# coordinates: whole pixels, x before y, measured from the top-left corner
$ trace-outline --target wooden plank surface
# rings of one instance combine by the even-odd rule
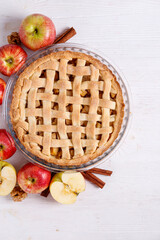
[[[107,183],[103,190],[99,189],[88,183],[86,191],[79,196],[76,205],[64,206],[54,202],[50,196],[46,199],[36,195],[31,195],[23,203],[13,203],[9,197],[0,197],[0,239],[12,240],[63,239],[68,240],[79,239],[140,240],[160,240],[160,234],[160,140],[160,64],[160,0],[99,0],[87,1],[61,0],[57,1],[45,0],[30,0],[26,1],[20,0],[1,0],[0,15],[0,45],[7,44],[6,36],[13,31],[17,31],[22,19],[29,14],[37,12],[49,16],[54,21],[58,34],[67,27],[74,26],[78,34],[69,42],[81,43],[97,49],[113,60],[126,77],[132,93],[133,105],[133,116],[132,125],[128,135],[121,147],[107,162],[100,166],[114,171],[112,177],[101,177]],[[17,151],[15,155],[9,160],[18,170],[26,161],[21,153]],[[0,106],[0,128],[5,127],[2,117],[2,109]]]

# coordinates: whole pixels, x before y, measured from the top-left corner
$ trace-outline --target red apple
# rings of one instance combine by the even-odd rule
[[[39,167],[38,166],[31,163],[28,163],[22,167],[18,173],[18,183],[23,190],[27,193],[40,193],[46,189],[47,188],[48,188],[51,178],[51,172],[50,172]]]
[[[41,14],[34,14],[27,16],[22,22],[19,31],[19,35],[22,43],[28,48],[32,50],[36,50],[46,46],[50,45],[54,42],[56,34],[55,26],[54,25],[51,19]]]
[[[6,84],[4,80],[0,78],[0,106],[2,104],[4,92],[6,87]]]
[[[17,45],[10,44],[0,47],[0,72],[5,75],[8,76],[12,75],[13,74],[18,71],[25,62],[27,57],[27,55],[25,51],[19,46]]]
[[[0,160],[5,160],[11,157],[16,151],[15,143],[14,143],[13,139],[9,133],[4,129],[0,129]]]

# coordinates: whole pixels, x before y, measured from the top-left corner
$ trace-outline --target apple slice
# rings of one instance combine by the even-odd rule
[[[50,185],[50,192],[53,198],[58,202],[64,204],[71,204],[75,202],[79,193],[84,191],[85,189],[85,182],[84,178],[80,172],[60,172],[62,173],[57,173],[53,178]]]
[[[16,184],[16,171],[14,167],[10,164],[6,162],[2,161],[0,161],[0,196],[5,196],[7,195],[12,191]]]

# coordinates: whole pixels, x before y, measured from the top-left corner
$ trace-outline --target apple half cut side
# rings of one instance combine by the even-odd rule
[[[85,191],[85,181],[83,175],[79,172],[63,172],[55,174],[55,175],[52,180],[50,186],[50,192],[53,198],[58,202],[64,204],[71,204],[75,202],[76,202],[77,196],[80,193],[84,191]]]
[[[13,166],[9,164],[10,165],[5,165],[1,168],[0,177],[0,196],[4,196],[8,195],[12,191],[16,184],[16,171]]]

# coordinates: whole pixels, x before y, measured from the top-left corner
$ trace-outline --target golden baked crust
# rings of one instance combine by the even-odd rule
[[[107,150],[113,143],[117,137],[120,130],[124,114],[124,106],[121,88],[116,80],[116,78],[106,66],[96,59],[83,53],[66,51],[52,53],[37,60],[28,66],[20,75],[15,85],[13,95],[10,111],[10,115],[14,130],[20,141],[29,152],[49,162],[60,165],[70,166],[83,164],[97,157]]]

